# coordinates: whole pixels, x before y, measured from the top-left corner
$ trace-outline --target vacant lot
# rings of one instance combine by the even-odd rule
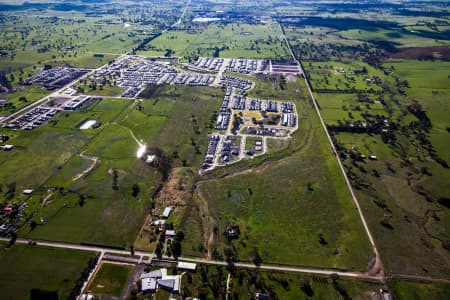
[[[125,265],[106,263],[102,263],[101,267],[87,288],[87,290],[97,295],[104,295],[117,297],[121,296],[130,276],[134,267],[130,265]]]
[[[310,80],[312,87],[316,92],[323,91],[337,91],[350,93],[361,92],[373,92],[381,90],[381,86],[385,76],[384,76],[383,72],[368,65],[366,63],[353,61],[351,62],[333,62],[309,62],[304,64],[305,71],[306,71]]]
[[[16,299],[21,300],[30,299],[30,290],[34,288],[50,291],[57,291],[59,299],[66,299],[69,295],[71,289],[75,286],[75,282],[80,276],[81,271],[87,266],[89,260],[94,253],[42,247],[38,246],[31,247],[23,245],[16,245],[9,249],[4,249],[0,250],[0,258],[2,262],[2,271],[0,275],[1,288],[0,299],[5,300]]]
[[[396,281],[389,284],[392,295],[394,299],[448,299],[450,296],[450,287],[448,284],[430,283],[407,282]]]
[[[232,24],[228,25],[210,25],[205,30],[197,32],[177,31],[170,31],[153,40],[147,46],[149,50],[139,53],[151,56],[162,56],[167,55],[192,57],[199,56],[239,57],[252,58],[285,58],[289,57],[288,51],[281,37],[281,33],[277,25],[260,25],[238,24]]]

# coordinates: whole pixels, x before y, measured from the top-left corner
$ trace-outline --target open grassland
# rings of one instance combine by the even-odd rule
[[[104,124],[98,129],[87,130],[86,134],[94,138],[80,150],[85,156],[98,159],[95,169],[83,176],[77,176],[89,167],[93,162],[85,157],[75,156],[53,177],[48,181],[47,186],[56,187],[49,204],[44,206],[36,215],[37,220],[42,219],[46,221],[31,232],[28,227],[23,229],[23,234],[29,237],[78,242],[98,243],[123,247],[130,246],[139,229],[149,204],[148,200],[155,189],[160,177],[158,172],[140,160],[136,158],[137,143],[133,138],[129,129],[113,121],[119,116],[124,116],[133,111],[134,107],[129,100],[115,100],[104,100],[85,112],[75,112],[73,116],[73,125],[80,124],[84,121],[93,117]],[[135,183],[140,186],[140,192],[138,196],[132,197],[132,187]],[[53,130],[57,130],[60,125],[66,126],[58,121]],[[115,176],[117,183],[115,189],[112,185]],[[81,131],[74,127],[72,131]],[[59,228],[66,228],[62,232]],[[66,191],[61,193],[61,188]]]
[[[0,104],[0,115],[6,114],[5,115],[13,113],[25,106],[48,95],[50,92],[39,86],[35,85],[30,86],[19,86],[15,92],[4,94],[0,94],[0,99],[7,100],[7,104],[12,106],[4,107]]]
[[[392,30],[385,30],[381,29],[377,30],[370,30],[372,31],[357,29],[351,29],[339,32],[337,35],[344,39],[366,41],[383,41],[391,43],[398,47],[414,47],[435,46],[450,45],[450,41],[443,39],[435,39],[431,37],[421,36],[414,34],[414,28],[410,28],[411,32],[398,31]]]
[[[125,27],[117,16],[110,16],[87,18],[83,18],[83,15],[59,15],[56,20],[51,14],[42,13],[42,15],[30,14],[18,14],[15,22],[5,23],[2,27],[3,36],[0,46],[7,50],[8,56],[0,58],[1,71],[11,72],[31,65],[64,61],[75,66],[93,67],[99,64],[98,59],[104,63],[113,55],[125,53],[139,43],[145,36],[140,27]],[[91,56],[95,53],[104,53],[108,56],[99,59]]]
[[[340,121],[347,122],[352,122],[365,119],[361,115],[368,112],[375,115],[381,115],[385,113],[383,105],[374,98],[373,103],[368,103],[358,102],[358,94],[347,94],[325,93],[316,94],[316,98],[319,99],[322,116],[328,124],[336,125]]]
[[[396,139],[391,145],[384,142],[380,136],[361,133],[336,133],[335,138],[340,148],[345,150],[347,154],[343,160],[372,229],[382,256],[386,271],[391,272],[430,274],[437,276],[449,273],[450,253],[445,249],[450,229],[449,210],[445,200],[448,196],[448,182],[450,178],[449,170],[434,160],[420,147],[414,135],[404,134],[397,130]],[[403,61],[384,65],[394,71],[391,76],[397,76],[402,80],[407,80],[409,87],[405,89],[406,96],[383,96],[386,102],[384,110],[377,113],[390,117],[392,121],[398,122],[398,126],[403,126],[402,132],[409,128],[413,128],[419,120],[404,108],[416,101],[422,106],[432,125],[425,133],[438,157],[448,162],[448,109],[448,62],[438,62]],[[317,97],[327,124],[348,120],[345,109],[338,110],[340,105],[352,106],[348,102],[350,96],[319,93]],[[360,154],[367,156],[374,155],[378,157],[376,161],[359,159]],[[377,112],[371,109],[372,115]],[[404,245],[414,245],[409,248]]]
[[[43,184],[65,164],[74,155],[78,152],[88,139],[85,135],[76,132],[58,131],[50,131],[43,128],[30,132],[14,132],[11,141],[16,147],[12,152],[7,154],[4,152],[0,153],[0,163],[2,171],[0,174],[0,182],[3,184],[15,183],[17,194],[26,188],[37,189]]]
[[[167,32],[150,42],[147,46],[148,50],[139,53],[151,56],[164,56],[170,48],[170,53],[174,56],[183,56],[187,57],[204,56],[234,57],[257,58],[285,58],[289,57],[288,51],[281,37],[281,33],[278,26],[274,24],[257,25],[241,24],[232,24],[228,25],[210,25],[204,30],[199,32],[177,31],[171,31]]]
[[[83,136],[84,144],[46,181],[45,186],[52,189],[48,192],[43,191],[40,198],[48,198],[33,218],[39,223],[33,231],[28,225],[23,228],[21,234],[31,238],[38,238],[65,241],[95,243],[124,247],[130,246],[134,240],[150,205],[149,200],[160,182],[160,172],[135,156],[139,147],[138,142],[163,149],[173,160],[173,165],[192,165],[198,167],[206,149],[211,116],[219,108],[223,93],[220,89],[165,86],[158,89],[154,96],[141,102],[120,99],[108,99],[95,102],[78,112],[63,112],[57,116],[53,122],[39,130],[55,133],[62,131]],[[77,129],[87,120],[98,120],[99,128],[84,130]],[[137,197],[132,196],[133,185],[137,185],[141,188]],[[36,209],[39,204],[39,196],[35,202]],[[115,179],[117,181],[116,188],[112,187]],[[93,168],[83,175],[94,164]]]
[[[352,61],[354,62],[309,62],[304,64],[305,71],[306,71],[314,91],[341,91],[353,93],[356,92],[373,92],[381,90],[381,85],[382,81],[385,77],[382,71],[374,68],[362,62]],[[377,77],[381,80],[377,84]]]
[[[121,296],[131,274],[133,269],[133,265],[127,265],[107,263],[102,263],[101,267],[87,288],[87,290],[97,295],[102,295],[118,297]]]
[[[146,125],[149,122],[155,122],[161,126],[159,131],[151,126],[139,126],[138,123],[131,123],[133,119],[123,121],[134,128],[137,137],[146,139],[149,133],[156,134],[153,139],[149,142],[149,146],[157,146],[161,148],[169,155],[173,157],[174,166],[189,165],[187,166],[199,167],[201,161],[204,157],[207,147],[209,139],[208,134],[213,131],[213,114],[218,112],[224,93],[221,89],[205,87],[169,86],[165,86],[157,89],[151,99],[145,100],[141,103],[143,110],[134,112],[130,118],[138,118],[134,122],[142,120]]]
[[[358,40],[344,39],[339,35],[339,31],[334,29],[325,27],[321,27],[307,26],[302,28],[287,26],[285,30],[286,35],[289,40],[290,44],[293,45],[300,43],[326,44],[331,43],[346,45],[350,46],[359,45],[362,43]]]
[[[213,226],[217,226],[214,246],[219,253],[229,244],[234,250],[236,257],[241,260],[253,260],[257,251],[264,262],[288,263],[301,265],[305,264],[309,265],[364,270],[371,255],[370,247],[348,192],[345,188],[345,184],[314,111],[304,97],[304,91],[302,85],[296,85],[301,92],[294,100],[300,113],[299,122],[304,125],[295,133],[288,151],[290,155],[250,169],[255,176],[248,176],[247,172],[232,174],[220,179],[211,174],[209,179],[197,182],[197,197],[204,202],[203,208],[208,210],[213,220]],[[224,234],[226,227],[237,223],[241,232],[239,239],[232,242],[227,241]],[[289,206],[289,210],[281,209]]]
[[[448,284],[430,283],[411,282],[399,281],[395,281],[389,284],[391,293],[394,299],[428,299],[432,300],[447,299],[450,297],[450,287]]]
[[[13,299],[21,300],[30,299],[30,290],[34,288],[50,291],[57,291],[59,299],[66,299],[69,295],[71,289],[75,286],[75,282],[80,276],[81,271],[87,266],[88,261],[93,255],[92,253],[61,249],[49,248],[37,246],[33,247],[22,245],[16,245],[9,249],[2,249],[0,252],[0,258],[2,262],[2,271],[0,274],[2,292],[0,294],[0,299],[8,300]]]

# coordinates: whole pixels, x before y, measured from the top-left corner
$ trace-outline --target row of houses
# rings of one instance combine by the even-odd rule
[[[23,81],[22,84],[26,84],[24,85],[35,83],[50,89],[53,88],[60,88],[86,74],[92,70],[87,69],[83,69],[62,67],[56,67],[47,70],[43,70],[34,76]]]
[[[209,71],[214,71],[218,72],[221,68],[224,63],[224,59],[222,58],[213,58],[203,57],[199,57],[192,65],[199,68],[206,69],[211,70]]]
[[[231,87],[246,91],[247,90],[249,90],[252,86],[253,82],[252,81],[248,79],[230,76],[225,75],[221,77],[221,84],[227,87]]]
[[[217,147],[218,147],[220,140],[220,136],[218,135],[212,135],[209,142],[206,156],[203,162],[202,167],[203,170],[209,169],[214,163],[216,156]]]

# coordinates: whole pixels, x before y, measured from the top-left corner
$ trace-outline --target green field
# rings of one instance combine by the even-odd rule
[[[448,62],[401,61],[384,65],[392,71],[391,77],[408,82],[408,87],[403,88],[405,96],[385,91],[382,95],[386,104],[376,109],[372,102],[369,109],[362,104],[363,109],[356,111],[352,108],[357,103],[355,95],[318,93],[317,97],[324,117],[327,124],[335,124],[339,121],[356,121],[362,112],[368,112],[373,115],[382,115],[397,123],[396,140],[391,143],[385,143],[379,135],[346,132],[334,134],[340,153],[346,152],[344,161],[349,176],[363,207],[371,228],[379,246],[386,271],[397,272],[406,272],[435,275],[448,273],[448,261],[450,257],[444,246],[448,238],[450,227],[448,208],[440,202],[448,196],[449,170],[438,162],[437,157],[448,162],[448,106]],[[418,118],[408,111],[408,106],[417,101],[421,106],[432,124],[424,133],[426,139],[425,146],[420,142],[417,128]],[[378,156],[376,161],[354,159],[361,154]],[[416,245],[406,250],[401,247],[407,244]],[[349,119],[348,114],[350,110],[355,118]],[[431,159],[431,154],[437,159]]]
[[[88,261],[94,255],[91,253],[71,250],[50,248],[37,246],[14,245],[12,248],[0,250],[0,258],[2,262],[2,272],[0,272],[1,288],[0,299],[8,300],[13,299],[21,300],[30,299],[30,290],[34,288],[49,291],[57,291],[59,299],[66,299],[80,276],[81,271],[87,267]]]
[[[150,56],[163,56],[167,53],[167,49],[170,49],[173,56],[183,56],[187,57],[204,56],[213,56],[217,48],[219,49],[218,56],[223,57],[268,58],[285,58],[289,57],[288,51],[281,37],[281,33],[277,25],[260,25],[238,24],[232,24],[228,25],[210,25],[204,30],[195,32],[183,31],[170,31],[151,41],[147,46],[148,50],[138,53]]]
[[[47,181],[46,185],[53,188],[50,197],[50,201],[35,215],[36,221],[42,218],[46,221],[31,232],[28,227],[23,229],[22,233],[28,237],[77,242],[84,242],[97,243],[127,247],[131,245],[140,227],[149,204],[148,200],[159,180],[159,175],[157,171],[136,158],[136,153],[138,146],[131,136],[130,130],[113,121],[119,116],[125,116],[133,111],[132,100],[102,100],[87,111],[70,113],[67,117],[63,115],[56,119],[56,125],[43,126],[42,130],[59,131],[66,127],[70,131],[85,135],[91,139],[79,151],[91,157],[96,157],[99,161],[92,171],[75,181],[74,178],[89,167],[93,162],[77,155],[73,156],[56,174]],[[77,128],[83,121],[92,118],[103,124],[100,128],[81,131]],[[141,190],[138,198],[131,197],[133,184],[138,184]],[[114,168],[118,175],[118,190],[113,190],[112,184]],[[85,195],[86,201],[81,205],[79,201],[81,195]],[[122,218],[123,215],[129,216],[130,219]],[[66,192],[58,192],[62,187]],[[66,228],[62,232],[59,228]]]
[[[171,157],[178,153],[173,159],[173,166],[190,165],[198,167],[206,149],[211,116],[218,108],[222,94],[221,90],[209,88],[171,87],[161,87],[152,99],[140,102],[142,109],[136,109],[137,102],[126,100],[108,99],[96,102],[80,111],[74,112],[64,112],[58,115],[52,123],[39,129],[44,136],[53,137],[61,132],[65,132],[67,136],[80,136],[83,141],[73,153],[66,155],[66,160],[57,165],[53,172],[46,172],[47,176],[31,187],[37,188],[44,182],[49,191],[44,190],[29,201],[37,211],[34,218],[39,224],[33,231],[26,225],[21,232],[25,237],[75,242],[84,242],[129,247],[134,240],[150,205],[150,199],[160,180],[160,173],[135,156],[139,146],[134,137],[144,144],[161,148]],[[78,128],[85,120],[98,120],[100,127],[95,129],[79,130]],[[81,157],[78,153],[97,158],[98,162],[90,172],[78,179],[74,179],[93,164],[91,160]],[[2,163],[12,169],[22,167],[24,162],[12,165],[16,155]],[[139,184],[140,190],[138,198],[132,197],[132,186]],[[114,190],[112,186],[114,169],[118,176],[118,189]],[[25,183],[30,181],[31,174],[25,172],[21,177]],[[49,159],[61,150],[56,148],[48,154]],[[80,205],[80,197],[85,197],[85,201]],[[42,200],[47,197],[46,203],[41,204]],[[54,143],[62,143],[54,139]],[[21,134],[30,135],[34,132]],[[40,163],[46,162],[41,159]]]
[[[7,115],[15,112],[25,106],[48,95],[50,92],[39,86],[35,85],[29,86],[18,86],[15,92],[0,95],[0,99],[8,101],[3,104],[0,104],[0,115]],[[10,107],[4,106],[4,104],[11,105]]]
[[[331,61],[327,62],[310,62],[303,64],[307,73],[312,86],[313,90],[318,91],[337,91],[349,93],[362,92],[372,92],[380,91],[385,77],[382,71],[374,68],[365,63],[356,61],[348,62],[336,62]],[[342,68],[342,72],[338,71]],[[377,83],[377,77],[379,80]]]
[[[434,300],[443,299],[448,299],[450,296],[450,287],[448,284],[430,283],[424,283],[399,281],[395,281],[389,284],[392,295],[394,299],[436,299]]]
[[[130,265],[121,265],[117,264],[103,263],[93,279],[87,288],[88,291],[96,295],[105,295],[118,297],[122,294],[134,267]]]
[[[352,203],[348,191],[341,188],[344,182],[316,116],[301,94],[294,100],[302,117],[302,127],[295,133],[290,148],[291,155],[280,158],[269,164],[253,167],[252,172],[258,176],[234,175],[232,170],[227,171],[228,176],[222,179],[214,179],[214,173],[209,180],[200,180],[197,184],[197,196],[212,217],[211,223],[218,227],[210,251],[221,254],[227,243],[224,233],[227,226],[234,223],[238,224],[241,232],[240,238],[232,243],[236,257],[240,260],[252,260],[255,247],[264,262],[298,264],[364,270],[371,255],[370,247]],[[297,90],[303,89],[302,85],[297,85]],[[289,210],[279,209],[288,206]]]

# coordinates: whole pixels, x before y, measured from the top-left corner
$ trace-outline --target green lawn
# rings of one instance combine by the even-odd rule
[[[13,299],[21,300],[30,299],[30,290],[34,288],[50,291],[57,291],[60,299],[66,299],[69,295],[71,289],[75,286],[75,282],[80,276],[81,271],[86,267],[90,258],[93,257],[93,253],[62,249],[49,248],[37,246],[31,247],[23,245],[16,245],[9,249],[2,249],[0,252],[0,259],[2,262],[2,270],[0,273],[0,286],[2,290],[0,294],[0,299],[8,300]]]
[[[130,265],[123,265],[106,263],[102,263],[101,267],[86,289],[96,295],[105,295],[118,297],[122,294],[134,267]]]

